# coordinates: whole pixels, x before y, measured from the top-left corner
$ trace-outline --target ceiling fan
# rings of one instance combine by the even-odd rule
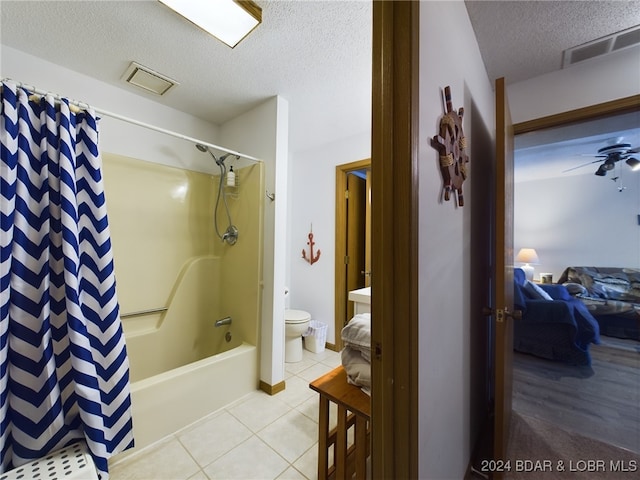
[[[616,163],[623,160],[630,167],[632,171],[640,171],[640,161],[631,155],[640,152],[640,147],[631,148],[631,144],[627,143],[623,143],[623,138],[617,138],[610,141],[610,144],[599,149],[595,155],[598,159],[563,171],[563,173],[596,163],[602,162],[594,174],[598,176],[606,176],[607,172],[614,169]]]

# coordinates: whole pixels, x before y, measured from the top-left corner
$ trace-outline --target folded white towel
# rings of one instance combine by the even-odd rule
[[[369,362],[371,361],[371,320],[370,313],[356,314],[341,331],[341,337],[345,346],[348,346],[361,352],[362,356]]]
[[[366,394],[370,395],[371,381],[371,364],[362,356],[360,351],[347,346],[342,350],[341,354],[342,364],[346,372],[348,383],[360,387]]]

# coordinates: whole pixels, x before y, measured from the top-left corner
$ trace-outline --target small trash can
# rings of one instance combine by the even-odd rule
[[[307,332],[303,336],[306,349],[314,353],[320,353],[324,351],[326,342],[328,325],[319,321],[311,320]]]

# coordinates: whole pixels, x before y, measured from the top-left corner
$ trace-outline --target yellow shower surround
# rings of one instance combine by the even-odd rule
[[[213,225],[213,214],[220,177],[152,163],[103,152],[103,173],[114,260],[117,291],[130,364],[136,445],[141,448],[221,407],[258,386],[258,355],[257,351],[262,289],[262,241],[264,197],[264,169],[260,162],[242,168],[234,163],[237,187],[224,187],[233,223],[239,228],[239,241],[232,246],[222,242],[216,235]],[[175,398],[177,405],[161,405],[162,417],[174,417],[165,425],[160,424],[167,419],[151,414],[160,398]],[[221,198],[218,215],[222,232],[226,228],[227,218]],[[127,313],[145,311],[165,307],[167,311],[126,318]],[[230,326],[214,327],[215,321],[228,316],[234,320]],[[235,362],[234,367],[213,366],[217,360]],[[203,373],[203,362],[207,363],[212,374]],[[165,393],[161,384],[171,378]],[[204,390],[203,381],[214,388]],[[226,333],[233,337],[227,342]]]

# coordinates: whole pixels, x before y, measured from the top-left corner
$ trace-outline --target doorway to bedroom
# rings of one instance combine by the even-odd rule
[[[631,169],[634,162],[618,161],[601,176],[600,166],[607,160],[601,149],[611,145],[629,144],[631,150],[640,145],[640,111],[637,97],[622,100],[516,125],[514,220],[514,245],[516,253],[520,248],[535,248],[540,262],[535,266],[534,281],[538,283],[544,274],[552,275],[551,282],[557,283],[567,268],[584,266],[640,268],[640,173]],[[619,447],[640,454],[640,414],[637,408],[640,400],[640,335],[614,335],[605,328],[606,335],[600,335],[601,344],[589,344],[590,365],[579,366],[516,351],[514,355],[513,410],[542,429],[553,425],[591,441],[602,448]],[[640,311],[635,311],[636,333],[640,326]],[[555,147],[555,153],[547,149],[543,142]],[[598,316],[599,324],[608,321],[606,317]]]

